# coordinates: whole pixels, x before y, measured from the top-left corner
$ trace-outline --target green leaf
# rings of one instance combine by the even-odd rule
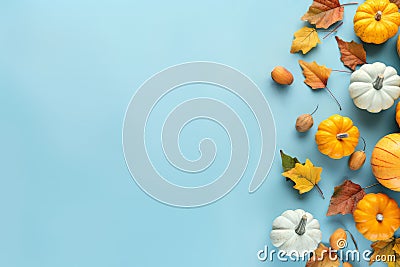
[[[298,163],[302,164],[295,156],[294,158],[286,154],[281,150],[280,151],[281,159],[282,161],[282,165],[284,172],[288,171],[294,168],[296,163]]]

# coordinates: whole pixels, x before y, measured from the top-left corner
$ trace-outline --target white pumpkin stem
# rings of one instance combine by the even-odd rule
[[[346,138],[350,137],[349,136],[349,134],[347,133],[340,133],[338,134],[337,134],[336,138],[339,140]]]
[[[382,11],[379,10],[376,14],[375,16],[375,20],[378,21],[380,21],[382,17]]]
[[[306,232],[307,216],[308,215],[304,214],[301,219],[298,225],[295,229],[296,234],[301,235],[302,235]]]
[[[383,74],[379,74],[375,81],[373,83],[373,87],[377,90],[383,89],[382,88],[383,86],[384,76]]]
[[[380,213],[376,215],[376,219],[378,222],[382,222],[384,220],[384,216]]]

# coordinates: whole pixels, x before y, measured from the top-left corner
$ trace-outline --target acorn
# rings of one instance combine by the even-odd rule
[[[298,117],[296,121],[295,127],[297,131],[302,133],[307,131],[313,127],[314,121],[312,116],[318,109],[318,104],[316,108],[311,114],[303,114]]]
[[[272,79],[277,83],[283,85],[289,85],[293,83],[294,79],[292,73],[285,68],[281,66],[277,66],[272,70],[271,75]]]
[[[364,146],[363,150],[353,152],[349,159],[348,164],[349,168],[354,171],[359,170],[364,164],[366,160],[366,155],[365,150],[366,144],[364,138],[361,137],[362,141],[363,139]]]

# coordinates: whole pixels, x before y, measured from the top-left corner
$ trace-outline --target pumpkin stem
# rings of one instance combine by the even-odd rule
[[[378,21],[380,21],[382,17],[382,11],[379,10],[376,14],[375,16],[375,20]]]
[[[377,90],[383,89],[382,88],[383,86],[384,76],[383,74],[379,74],[376,79],[373,83],[373,87]]]
[[[336,135],[336,138],[339,140],[346,138],[350,137],[349,136],[349,134],[347,133],[340,133]]]
[[[384,216],[380,213],[376,215],[376,219],[378,222],[382,222],[384,218]]]
[[[304,214],[301,219],[298,225],[295,229],[296,234],[301,235],[303,235],[306,231],[307,216],[308,215]]]

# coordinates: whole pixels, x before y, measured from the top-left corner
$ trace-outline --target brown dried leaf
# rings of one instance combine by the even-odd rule
[[[344,9],[342,5],[340,4],[339,0],[314,0],[307,13],[303,15],[302,20],[310,22],[311,24],[315,24],[317,28],[322,28],[326,29],[330,27],[334,23],[343,19]]]
[[[360,185],[356,184],[349,180],[345,180],[343,184],[335,187],[334,192],[331,198],[330,203],[328,210],[327,215],[328,216],[339,214],[345,215],[346,214],[352,214],[356,208],[357,204],[366,194],[364,190]]]
[[[347,67],[353,70],[355,70],[357,65],[361,65],[366,63],[366,52],[362,44],[357,43],[353,41],[349,42],[344,41],[338,37],[336,36],[335,38],[338,44],[338,46],[340,50],[341,56],[341,60],[344,64]]]

